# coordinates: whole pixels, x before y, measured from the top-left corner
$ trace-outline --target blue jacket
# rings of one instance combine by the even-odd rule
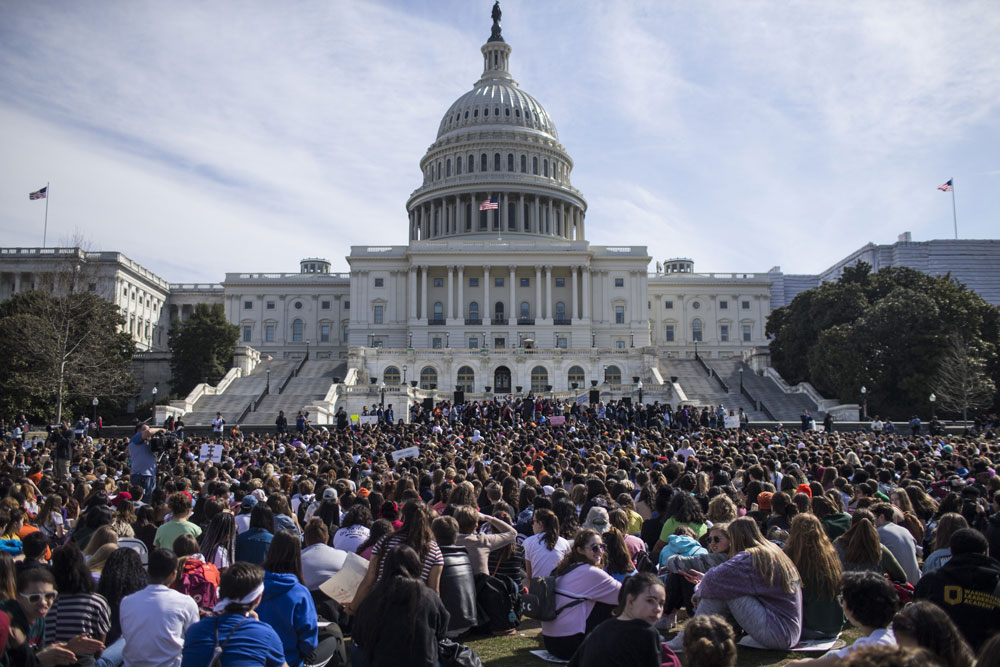
[[[263,596],[256,611],[260,620],[273,628],[281,640],[283,647],[286,661],[290,667],[301,667],[305,657],[314,651],[318,644],[318,619],[313,600],[308,590],[298,580],[294,574],[277,574],[265,571]]]
[[[659,557],[659,566],[664,567],[668,558],[672,556],[678,556],[689,557],[707,554],[709,552],[702,547],[698,541],[686,535],[670,535],[666,544],[661,551]]]
[[[237,536],[235,558],[239,561],[243,561],[258,565],[261,565],[265,560],[273,535],[263,528],[252,528]]]

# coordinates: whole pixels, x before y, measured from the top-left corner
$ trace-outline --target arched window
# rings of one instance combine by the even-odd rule
[[[543,163],[543,175],[546,177],[550,176],[549,175],[549,169],[548,160],[544,158]]]
[[[475,377],[473,369],[468,366],[462,366],[458,371],[456,379],[456,390],[472,393],[474,391]]]
[[[520,303],[520,317],[525,319],[530,318],[530,304],[526,301]]]
[[[450,157],[446,162],[446,177],[450,177],[451,176],[451,172],[452,164]]]
[[[468,165],[468,172],[470,173],[474,173],[474,165],[475,163],[473,154],[469,154],[467,163]]]
[[[538,175],[539,171],[538,159],[537,156],[532,158],[532,172],[534,175]]]
[[[501,171],[501,157],[500,153],[495,153],[494,158],[494,171]]]
[[[703,329],[702,322],[699,318],[692,319],[692,341],[698,342],[702,342],[703,338]]]
[[[499,301],[495,303],[494,312],[495,316],[494,319],[499,322],[505,319],[505,307],[503,302]]]
[[[482,153],[480,163],[480,172],[486,172],[488,168],[488,159],[486,153]]]
[[[430,390],[428,389],[436,388],[438,380],[437,371],[432,367],[423,367],[420,373],[420,388]]]
[[[526,155],[520,155],[520,173],[527,173],[527,160]]]
[[[477,301],[470,302],[468,311],[469,313],[469,318],[474,320],[480,318],[479,310],[479,306]]]
[[[534,392],[539,393],[547,391],[548,381],[548,372],[543,366],[537,366],[532,369],[530,378],[531,382],[531,391]]]
[[[507,171],[512,172],[514,171],[514,155],[509,153],[507,157]]]
[[[436,171],[436,179],[440,179],[441,177],[441,171],[442,165],[440,161],[437,162]]]
[[[442,302],[435,302],[433,306],[433,319],[439,321],[443,320],[443,306]]]
[[[617,366],[612,365],[605,367],[605,383],[614,385],[621,384],[621,371]]]
[[[561,320],[565,318],[565,303],[560,301],[555,304],[555,314],[556,318]]]
[[[583,387],[585,383],[585,371],[579,366],[574,366],[569,369],[567,376],[568,386],[572,387],[572,383],[577,383],[578,387]]]
[[[461,175],[462,171],[462,164],[463,160],[461,156],[459,156],[456,160],[456,173],[457,175]]]
[[[383,370],[383,382],[387,385],[394,386],[402,383],[400,371],[396,366],[390,366]]]
[[[295,319],[292,323],[292,342],[303,342],[303,321],[300,319]]]

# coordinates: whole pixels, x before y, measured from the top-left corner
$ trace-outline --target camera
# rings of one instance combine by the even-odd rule
[[[160,453],[168,451],[173,448],[176,448],[179,443],[178,437],[174,433],[167,432],[165,433],[158,433],[150,437],[148,442],[151,450],[155,453]]]

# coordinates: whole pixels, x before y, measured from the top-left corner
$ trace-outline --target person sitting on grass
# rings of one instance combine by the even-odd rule
[[[893,586],[885,577],[870,571],[844,572],[841,581],[842,591],[840,600],[848,620],[862,631],[863,636],[851,645],[813,660],[806,659],[789,662],[785,667],[842,667],[846,658],[854,652],[867,646],[880,645],[896,646],[896,640],[892,630],[889,626],[899,606],[898,596]]]
[[[680,662],[671,651],[665,657],[661,652],[660,638],[654,627],[662,612],[665,598],[663,583],[652,573],[641,573],[626,578],[620,590],[618,606],[614,613],[616,617],[603,622],[589,634],[570,660],[569,667],[680,667]]]
[[[701,667],[735,667],[737,659],[737,649],[734,630],[721,615],[703,615],[694,617],[686,623],[683,644],[684,652],[688,658],[689,664]]]
[[[892,629],[898,645],[909,648],[923,648],[928,650],[946,667],[972,667],[975,661],[975,656],[959,630],[944,610],[931,602],[919,600],[906,605],[892,620]]]

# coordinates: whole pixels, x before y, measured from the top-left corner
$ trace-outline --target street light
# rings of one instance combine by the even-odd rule
[[[269,367],[267,370],[266,368],[266,392],[269,396],[270,392],[270,374],[271,372]]]
[[[158,388],[155,384],[151,391],[152,395],[152,415],[155,424],[155,411],[156,401],[158,390]]]
[[[936,417],[935,410],[936,395],[934,393],[930,393],[929,400],[931,405],[931,409],[932,413],[931,418],[933,421]]]
[[[639,404],[642,405],[643,403],[643,384],[641,379],[637,382],[638,396]]]
[[[384,403],[384,398],[386,386],[384,380],[380,383],[380,387],[381,399],[380,398],[381,405],[384,409],[385,401]]]
[[[741,366],[738,370],[739,370],[739,381],[740,391],[742,394],[743,390],[743,374],[744,370]]]
[[[634,347],[634,330],[632,331],[630,331],[630,347]]]
[[[402,374],[403,372],[402,379],[402,384],[405,385],[406,383],[407,364],[403,364],[402,367]]]
[[[445,347],[448,348],[450,347],[450,332],[446,332],[446,343]]]
[[[311,341],[312,340],[308,339],[306,341],[306,352],[305,359],[308,360],[309,358],[309,349]]]
[[[411,331],[409,332],[408,333],[408,347],[409,349],[413,349],[413,344],[412,339],[413,341],[413,332]]]
[[[867,390],[865,386],[860,387],[860,391],[862,398],[862,421],[867,421]]]
[[[99,401],[97,397],[92,398],[93,416],[92,420],[96,425],[97,417],[97,408],[99,404]]]

